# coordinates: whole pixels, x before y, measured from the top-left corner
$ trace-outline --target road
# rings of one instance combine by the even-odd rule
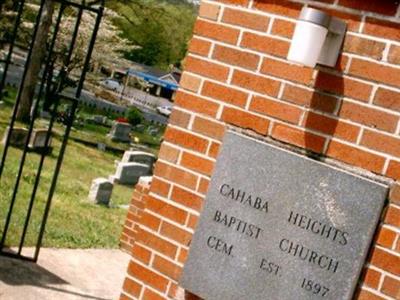
[[[6,84],[16,87],[18,87],[20,83],[23,71],[23,67],[14,65],[10,65],[8,71],[6,80]],[[2,78],[3,72],[3,66],[1,66],[0,69],[0,79]]]
[[[144,117],[147,121],[151,121],[159,123],[166,125],[168,122],[168,117],[163,116],[153,112],[149,111],[142,110]]]

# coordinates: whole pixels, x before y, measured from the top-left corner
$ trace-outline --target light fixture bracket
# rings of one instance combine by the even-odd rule
[[[318,64],[330,67],[334,67],[336,64],[342,47],[346,32],[347,24],[338,18],[331,16],[323,11],[308,7],[304,7],[297,22],[290,49],[288,55],[288,60],[302,65],[314,68]]]
[[[318,61],[318,64],[330,67],[334,67],[336,66],[343,43],[347,27],[347,24],[343,21],[335,17],[332,17],[330,23],[327,36],[322,48]]]

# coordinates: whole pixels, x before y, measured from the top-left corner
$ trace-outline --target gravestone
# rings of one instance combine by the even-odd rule
[[[139,124],[135,126],[135,131],[142,133],[145,131],[145,126],[143,124]]]
[[[125,162],[120,162],[117,167],[115,175],[111,176],[110,179],[113,183],[117,183],[127,185],[135,185],[138,181],[140,176],[146,176],[151,175],[152,170],[149,165],[134,162],[130,162],[124,163]]]
[[[103,125],[107,127],[112,127],[113,123],[113,121],[107,118],[105,121],[105,123]]]
[[[113,183],[108,180],[109,179],[102,178],[98,178],[94,180],[93,181],[90,190],[88,198],[97,204],[109,205],[113,189]]]
[[[51,118],[51,113],[47,111],[41,111],[40,114],[40,118],[46,119],[50,120]]]
[[[24,128],[22,128],[14,127],[11,133],[10,140],[9,138],[9,143],[11,146],[20,147],[24,147],[26,143],[28,136],[28,129]],[[5,145],[6,143],[7,137],[9,133],[9,126],[8,126],[5,131],[3,137],[2,144]]]
[[[153,176],[142,176],[141,178],[140,176],[138,183],[142,186],[146,188],[150,188],[151,183],[152,183]]]
[[[50,134],[49,140],[47,146],[46,143],[46,138],[48,130],[46,129],[36,129],[32,131],[31,140],[30,138],[29,148],[32,150],[41,152],[42,151],[48,152],[52,149],[50,149],[52,141],[52,138]]]
[[[152,154],[147,152],[139,151],[132,151],[128,150],[130,151],[125,151],[124,156],[123,154],[122,162],[135,162],[145,164],[149,166],[152,166],[156,159],[156,157]]]
[[[149,130],[149,134],[154,137],[158,135],[159,133],[158,129],[151,129],[153,130]]]
[[[104,152],[105,151],[107,150],[107,145],[103,143],[97,143],[97,149]]]
[[[114,141],[125,142],[131,142],[130,134],[132,127],[130,124],[118,122],[114,122],[112,126],[111,130],[108,136]]]
[[[94,123],[100,125],[106,125],[107,121],[108,120],[106,116],[98,115],[94,115],[92,121]]]
[[[266,299],[275,300],[312,299],[347,300],[352,299],[388,190],[385,185],[257,140],[229,131],[224,139],[223,147],[216,165],[199,223],[191,243],[189,257],[185,264],[180,283],[184,288],[205,299]]]

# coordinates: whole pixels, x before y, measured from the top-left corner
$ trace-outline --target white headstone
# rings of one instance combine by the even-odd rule
[[[153,154],[141,151],[125,151],[122,161],[123,162],[135,162],[150,165],[148,166],[152,166],[156,159],[156,158]]]
[[[105,124],[105,123],[107,119],[105,116],[100,115],[96,115],[94,116],[93,117],[93,122],[96,124]]]
[[[113,180],[121,184],[133,185],[136,184],[141,176],[146,176],[151,175],[151,168],[149,165],[131,162],[128,163],[120,162],[117,167],[116,173],[113,177]]]
[[[100,204],[109,205],[112,192],[113,188],[113,183],[111,183],[108,179],[102,178],[98,178],[94,180],[93,181],[90,190],[88,199],[98,204]]]
[[[41,149],[46,148],[46,144],[45,144],[48,131],[47,129],[37,129],[39,130],[34,130],[32,133],[29,145],[30,148],[35,149]],[[50,136],[47,147],[51,145],[51,134]]]
[[[152,182],[153,176],[143,176],[139,178],[139,184],[144,187],[149,188],[150,188],[150,186]]]

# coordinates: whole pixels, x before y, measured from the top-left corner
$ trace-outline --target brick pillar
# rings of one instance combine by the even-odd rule
[[[154,178],[146,203],[133,250],[121,299],[184,299],[189,297],[178,283],[187,255],[225,130],[229,126],[245,129],[257,136],[270,138],[307,151],[315,157],[327,158],[394,180],[400,180],[400,14],[398,1],[326,0],[322,1],[302,0],[291,1],[259,0],[203,0],[185,63],[181,84],[155,169]],[[312,69],[293,64],[286,60],[296,20],[305,3],[346,20],[348,27],[343,52],[335,68],[319,67]],[[387,205],[366,266],[366,271],[360,282],[360,290],[356,299],[399,299],[400,271],[400,204],[397,184]]]
[[[391,187],[389,199],[389,204],[386,208],[376,235],[375,240],[362,277],[362,285],[357,296],[360,299],[400,299],[400,237],[399,233],[400,223],[400,182]]]
[[[136,238],[143,213],[145,206],[146,197],[150,190],[151,177],[146,177],[140,179],[134,190],[123,229],[120,239],[120,246],[121,250],[131,253]]]

